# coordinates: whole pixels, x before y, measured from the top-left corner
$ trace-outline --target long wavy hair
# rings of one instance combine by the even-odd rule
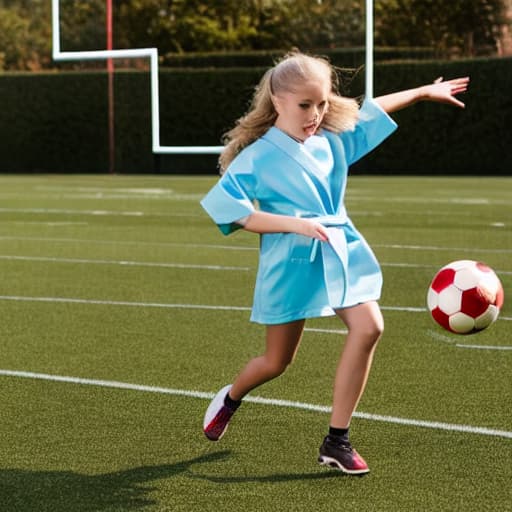
[[[235,127],[223,135],[223,142],[225,147],[219,158],[219,162],[221,173],[225,171],[228,166],[240,151],[264,134],[276,122],[277,114],[271,96],[286,92],[294,92],[295,87],[299,86],[308,81],[329,81],[331,85],[331,90],[328,100],[328,109],[324,116],[320,126],[328,130],[338,133],[348,130],[353,129],[358,117],[359,107],[356,100],[341,96],[338,90],[338,76],[333,66],[324,58],[304,54],[300,52],[295,51],[285,55],[279,62],[265,73],[257,86],[248,112],[236,121]]]

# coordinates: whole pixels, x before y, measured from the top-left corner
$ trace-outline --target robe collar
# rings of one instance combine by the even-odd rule
[[[275,126],[273,126],[261,137],[265,140],[271,143],[286,154],[295,161],[303,168],[314,183],[316,188],[327,211],[334,213],[336,210],[333,203],[331,191],[328,178],[321,170],[312,155],[306,149],[303,144],[297,141]]]

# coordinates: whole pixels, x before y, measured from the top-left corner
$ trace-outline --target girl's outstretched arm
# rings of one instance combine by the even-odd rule
[[[456,98],[455,96],[466,91],[469,84],[469,77],[460,78],[444,81],[441,76],[433,83],[416,88],[393,93],[375,98],[375,101],[388,113],[394,112],[407,107],[421,101],[431,101],[449,104],[459,107],[464,108],[464,103]]]

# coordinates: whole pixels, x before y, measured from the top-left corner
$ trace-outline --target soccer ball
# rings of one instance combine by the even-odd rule
[[[492,269],[483,263],[470,260],[459,260],[452,262],[440,269],[434,277],[430,285],[427,296],[427,304],[433,319],[442,327],[454,333],[461,334],[471,334],[483,330],[496,321],[504,300],[504,294],[502,284]]]

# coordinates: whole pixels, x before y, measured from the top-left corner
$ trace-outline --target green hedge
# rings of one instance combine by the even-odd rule
[[[466,110],[430,103],[422,103],[393,115],[399,124],[399,130],[384,144],[355,166],[355,170],[371,173],[468,174],[512,175],[511,138],[512,100],[510,94],[512,79],[512,59],[380,63],[375,68],[375,95],[382,94],[426,83],[441,75],[447,78],[463,75],[471,75],[471,87],[464,99],[467,106]],[[0,75],[0,96],[2,103],[0,122],[0,172],[106,172],[108,168],[107,103],[107,75],[103,72],[68,72],[62,73]],[[164,69],[160,71],[161,145],[219,145],[221,136],[246,109],[264,68],[226,68],[207,70]],[[171,172],[216,173],[216,155],[153,155],[151,151],[150,85],[148,72],[116,72],[115,79],[115,170],[122,173]],[[344,92],[348,95],[357,96],[363,92],[363,74],[357,74]]]
[[[165,67],[182,68],[208,68],[231,67],[268,67],[273,65],[276,60],[283,56],[285,52],[281,50],[262,50],[258,51],[242,52],[238,51],[228,52],[189,53],[185,54],[169,53],[161,57],[161,62]],[[365,47],[354,47],[352,48],[320,49],[311,51],[312,54],[326,56],[335,66],[357,68],[365,63]],[[410,59],[428,59],[434,57],[432,48],[418,47],[376,47],[374,51],[374,61],[388,61]]]
[[[442,104],[423,102],[392,115],[400,127],[392,137],[355,167],[368,172],[391,172],[397,174],[478,174],[512,175],[512,155],[509,148],[512,144],[512,132],[509,127],[512,116],[512,98],[510,94],[510,84],[512,80],[512,59],[483,59],[443,62],[385,64],[377,66],[375,75],[376,95],[395,90],[401,87],[412,87],[426,83],[439,76],[446,79],[462,76],[471,76],[469,91],[462,98],[467,107],[463,110]]]
[[[106,143],[107,138],[107,125],[105,121],[107,109],[107,99],[104,92],[107,84],[105,74],[98,75],[73,73],[53,74],[30,74],[8,74],[0,75],[0,99],[1,103],[0,126],[0,171],[7,172],[32,171],[84,172],[104,170],[108,155]]]

